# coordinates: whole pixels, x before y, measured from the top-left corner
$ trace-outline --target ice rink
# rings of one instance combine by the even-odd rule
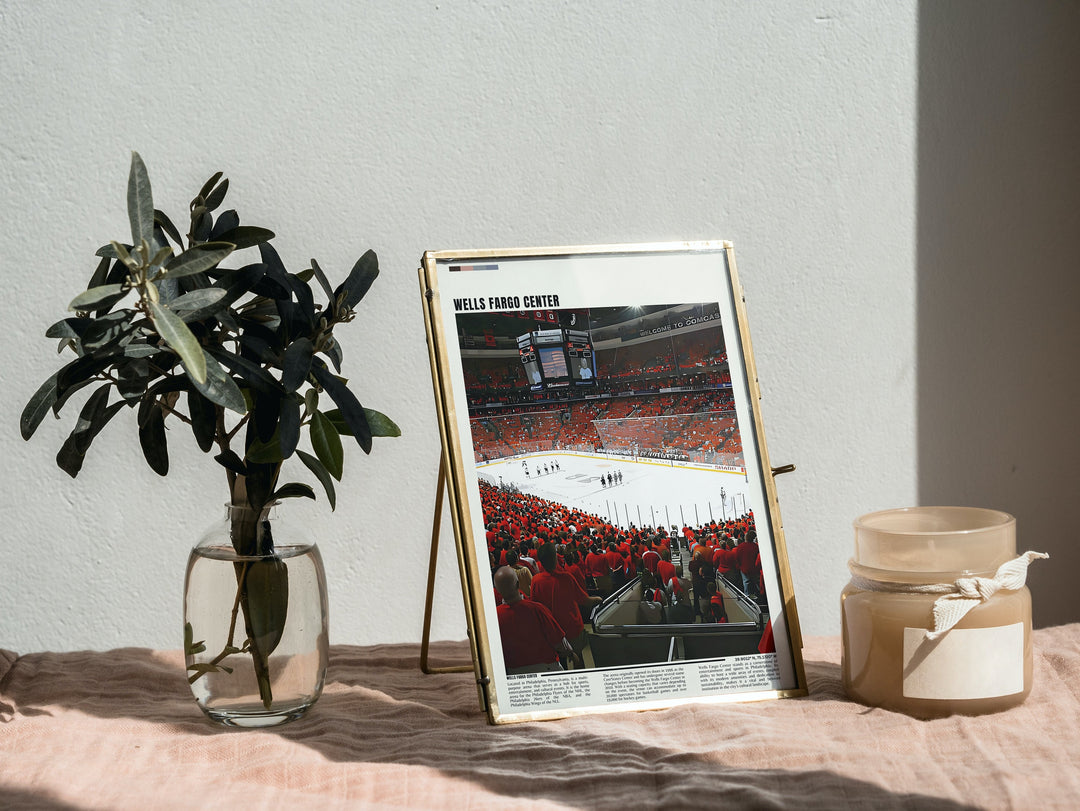
[[[748,501],[747,484],[744,474],[707,467],[650,459],[632,460],[622,457],[550,451],[504,459],[477,465],[478,475],[491,483],[513,485],[523,492],[593,513],[620,527],[639,526],[693,526],[734,517],[753,507]],[[622,483],[610,486],[601,484],[601,477],[614,472],[622,473]],[[553,472],[553,462],[557,460],[561,469]],[[542,471],[546,463],[549,472]]]

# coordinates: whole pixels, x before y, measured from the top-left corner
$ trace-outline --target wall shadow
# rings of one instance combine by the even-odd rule
[[[1070,578],[1080,565],[1080,545],[1068,510],[1080,491],[1080,269],[1076,245],[1080,234],[1080,54],[1075,42],[1080,26],[1080,4],[1065,2],[1024,3],[970,0],[919,3],[917,256],[918,260],[918,470],[920,503],[980,506],[1006,510],[1018,519],[1018,548],[1049,552],[1053,560],[1033,565],[1029,575],[1037,626],[1080,621],[1080,608]]]

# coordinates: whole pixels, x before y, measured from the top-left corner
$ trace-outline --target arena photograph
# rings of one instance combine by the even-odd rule
[[[614,668],[773,653],[772,627],[719,304],[709,303],[456,313],[456,332],[467,399],[471,446],[480,492],[486,546],[506,675]]]

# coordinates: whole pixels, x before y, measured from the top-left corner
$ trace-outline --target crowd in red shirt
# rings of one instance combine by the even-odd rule
[[[527,568],[532,575],[529,598],[547,607],[569,643],[579,652],[584,643],[584,627],[590,605],[642,572],[649,572],[668,593],[683,590],[670,557],[681,543],[690,549],[696,589],[705,607],[701,613],[703,621],[726,621],[721,598],[708,591],[705,573],[718,573],[749,595],[764,593],[753,512],[722,522],[712,521],[697,527],[684,527],[673,535],[664,527],[617,527],[599,516],[538,497],[480,482],[480,492],[492,572],[508,564]],[[551,566],[540,566],[539,557],[549,556]]]

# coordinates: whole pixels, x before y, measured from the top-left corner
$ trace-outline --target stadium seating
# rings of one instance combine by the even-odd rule
[[[596,667],[605,667],[668,662],[671,654],[673,637],[669,635],[649,636],[636,635],[630,636],[587,633],[588,644]]]
[[[471,421],[474,449],[478,461],[485,456],[490,459],[554,449],[629,453],[632,447],[642,451],[676,450],[691,461],[732,466],[743,454],[729,391],[673,393],[569,402],[561,408],[554,410],[550,404],[504,408],[474,408]]]
[[[708,635],[687,635],[683,637],[684,652],[687,660],[716,658],[754,654],[758,653],[758,646],[761,636],[761,631],[756,628],[752,628],[745,631]]]

